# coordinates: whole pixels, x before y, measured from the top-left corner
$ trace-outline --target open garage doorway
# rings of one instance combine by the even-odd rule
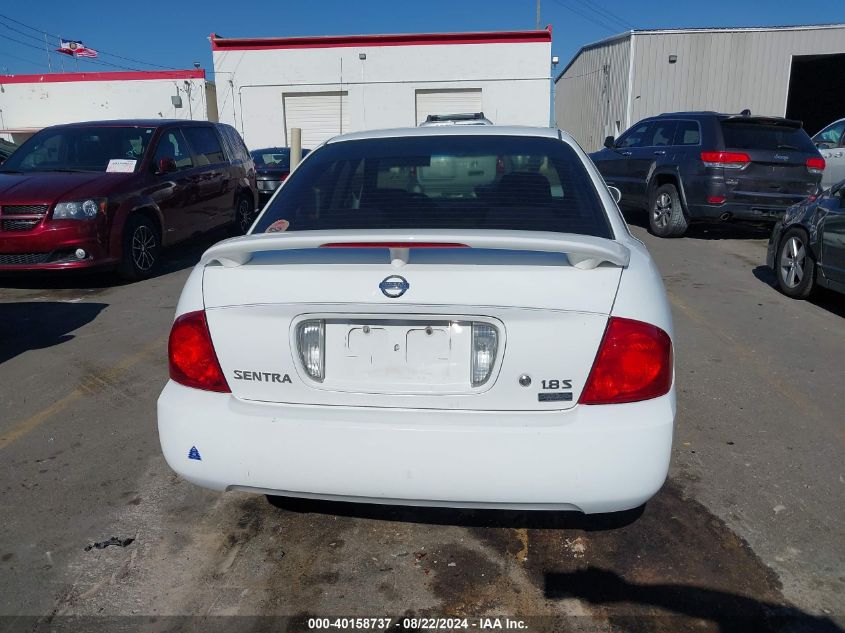
[[[845,117],[845,53],[840,54],[793,56],[787,102],[786,117],[803,121],[805,129],[811,136],[833,121]]]

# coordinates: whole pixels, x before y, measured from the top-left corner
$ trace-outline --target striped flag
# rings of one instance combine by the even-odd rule
[[[79,41],[68,40],[60,39],[60,46],[56,51],[73,57],[89,57],[93,58],[98,56],[97,50],[92,49],[84,46],[83,42]]]

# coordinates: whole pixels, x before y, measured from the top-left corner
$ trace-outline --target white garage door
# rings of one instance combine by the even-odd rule
[[[336,92],[306,93],[284,94],[285,131],[287,144],[291,143],[291,128],[298,127],[302,129],[302,148],[313,149],[326,140],[341,133],[350,131],[349,121],[348,92]]]
[[[483,112],[482,106],[481,89],[468,89],[434,90],[421,89],[416,91],[416,117],[417,125],[425,121],[428,115],[435,115]]]

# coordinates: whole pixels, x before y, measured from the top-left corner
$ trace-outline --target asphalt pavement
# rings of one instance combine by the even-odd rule
[[[845,298],[827,292],[808,302],[790,300],[774,290],[772,272],[764,267],[766,230],[727,225],[694,230],[685,239],[659,240],[637,225],[631,230],[648,245],[663,275],[675,318],[678,413],[670,477],[662,491],[640,511],[607,517],[546,513],[441,510],[314,502],[271,505],[264,497],[205,491],[181,480],[165,465],[158,443],[154,404],[167,377],[166,340],[180,290],[192,264],[217,235],[170,252],[161,275],[145,282],[121,285],[108,275],[1,277],[0,287],[0,616],[32,616],[21,619],[0,618],[0,630],[32,630],[81,616],[295,616],[292,626],[312,616],[546,616],[534,624],[549,630],[731,630],[731,622],[751,616],[790,623],[791,630],[845,631],[845,417],[842,397],[845,375]],[[90,546],[113,537],[121,542],[102,549]]]

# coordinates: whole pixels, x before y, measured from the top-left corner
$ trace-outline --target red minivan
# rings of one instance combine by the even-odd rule
[[[159,260],[161,248],[216,227],[230,224],[245,234],[256,215],[257,194],[254,162],[237,131],[229,125],[208,122],[169,120],[130,120],[77,123],[44,128],[21,145],[0,167],[0,271],[114,267],[126,279],[135,280],[151,276]]]

